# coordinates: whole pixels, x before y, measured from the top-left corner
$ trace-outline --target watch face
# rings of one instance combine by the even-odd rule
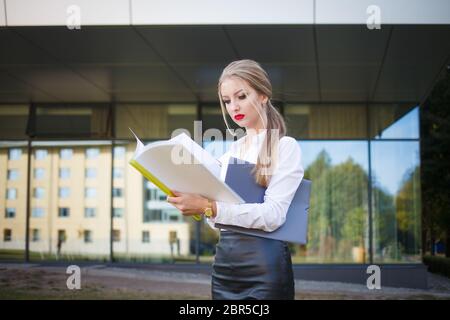
[[[208,208],[206,209],[205,209],[204,213],[206,217],[211,217],[212,215],[212,209]]]

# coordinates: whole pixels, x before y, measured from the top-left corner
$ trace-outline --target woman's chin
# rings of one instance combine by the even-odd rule
[[[248,126],[246,125],[246,121],[244,120],[236,121],[238,120],[233,120],[235,124],[241,128]]]
[[[237,125],[239,125],[241,127],[248,127],[252,125],[252,121],[249,121],[249,119],[247,119],[247,117],[243,119],[238,121],[235,121]]]

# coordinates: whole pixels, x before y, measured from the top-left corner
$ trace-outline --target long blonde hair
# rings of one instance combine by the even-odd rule
[[[218,92],[223,118],[228,130],[235,135],[230,129],[226,116],[227,112],[221,96],[220,89],[223,82],[230,77],[236,77],[244,81],[257,92],[267,97],[267,102],[263,105],[262,109],[266,116],[266,122],[259,111],[258,107],[254,105],[255,109],[263,120],[264,126],[266,130],[266,135],[259,153],[256,165],[253,171],[257,183],[262,186],[267,187],[278,157],[278,143],[280,138],[286,135],[286,126],[283,117],[271,103],[272,91],[272,87],[268,75],[261,65],[255,61],[247,59],[232,62],[224,69],[219,79],[218,86]],[[274,131],[278,133],[278,139],[275,140]]]

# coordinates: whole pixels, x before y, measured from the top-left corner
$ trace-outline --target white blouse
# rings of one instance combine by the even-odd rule
[[[285,136],[280,139],[278,146],[278,161],[265,193],[263,203],[232,204],[218,201],[216,203],[217,208],[216,217],[207,219],[209,225],[213,228],[215,223],[234,225],[249,228],[260,229],[270,232],[276,230],[285,222],[288,209],[304,175],[301,148],[295,139],[291,137]],[[253,136],[250,147],[243,158],[240,154],[240,148],[243,147],[244,137],[232,143],[229,151],[228,151],[218,159],[222,163],[220,179],[224,182],[230,157],[242,159],[251,163],[256,163],[258,154],[265,136],[265,131]]]

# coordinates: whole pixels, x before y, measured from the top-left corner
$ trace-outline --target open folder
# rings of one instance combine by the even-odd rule
[[[216,223],[215,227],[251,235],[302,244],[307,244],[308,215],[310,199],[311,181],[303,179],[300,184],[289,207],[287,214],[285,223],[275,231],[269,232],[257,229],[252,229],[231,225],[227,225]],[[226,174],[225,183],[244,199],[246,203],[263,203],[266,188],[261,186],[256,183],[254,176],[251,172],[254,166],[254,164],[235,158],[231,157],[229,163]]]

